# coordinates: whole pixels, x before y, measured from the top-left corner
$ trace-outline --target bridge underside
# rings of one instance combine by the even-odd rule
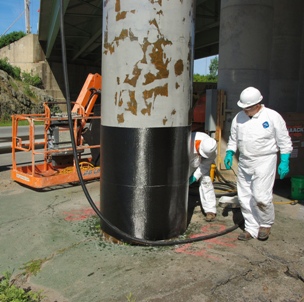
[[[102,30],[103,0],[91,0],[83,1],[75,0],[65,1],[65,11],[64,18],[65,34],[68,62],[74,64],[86,64],[100,66],[101,62]],[[219,48],[220,0],[196,0],[196,7],[195,40],[194,59],[202,58],[218,54]],[[54,1],[42,0],[40,8],[39,39],[48,60],[55,62],[61,61],[60,21],[60,1]]]

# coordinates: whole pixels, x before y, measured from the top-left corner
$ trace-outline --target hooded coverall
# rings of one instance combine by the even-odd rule
[[[205,213],[212,213],[216,214],[216,198],[212,181],[210,177],[210,166],[214,162],[217,155],[216,151],[207,158],[200,156],[198,150],[199,142],[209,137],[206,133],[200,132],[194,132],[191,134],[190,155],[190,163],[189,176],[193,175],[196,179],[200,181],[199,191],[201,204],[203,209]]]
[[[292,143],[284,120],[279,113],[262,105],[261,109],[251,118],[246,115],[244,111],[239,112],[232,121],[230,137],[228,142],[227,149],[235,152],[239,149],[238,177],[237,182],[238,197],[245,222],[245,230],[250,233],[253,238],[257,238],[259,227],[271,227],[275,220],[274,207],[272,202],[273,196],[273,187],[276,173],[277,153],[286,154],[292,152]]]

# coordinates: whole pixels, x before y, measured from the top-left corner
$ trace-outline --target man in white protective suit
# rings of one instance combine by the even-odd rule
[[[217,145],[216,140],[212,138],[205,133],[201,132],[192,132],[191,136],[190,153],[190,167],[189,171],[190,175],[189,180],[189,186],[195,182],[200,181],[199,190],[201,204],[204,211],[206,215],[206,221],[210,222],[215,220],[216,214],[216,198],[212,181],[210,177],[210,170],[211,164],[213,164],[217,155]]]
[[[237,104],[242,110],[233,119],[230,131],[230,136],[228,141],[224,163],[227,170],[231,169],[234,154],[238,149],[239,153],[237,184],[238,197],[245,223],[245,229],[237,238],[246,241],[253,238],[264,240],[268,239],[275,217],[273,200],[273,188],[276,174],[277,152],[280,151],[280,162],[278,168],[278,173],[281,180],[289,173],[289,160],[292,149],[292,143],[284,120],[280,114],[273,110],[268,108],[261,104],[263,97],[258,89],[252,87],[248,87],[241,92],[240,98]]]

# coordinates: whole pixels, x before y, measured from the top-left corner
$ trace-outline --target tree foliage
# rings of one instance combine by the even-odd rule
[[[216,58],[211,59],[209,67],[209,74],[205,75],[195,74],[193,76],[193,82],[202,82],[217,83],[218,79],[218,56],[214,57]]]
[[[9,63],[7,58],[3,59],[0,59],[0,69],[4,71],[14,78],[18,80],[21,80],[21,69],[19,67],[15,67],[10,64]]]
[[[17,41],[26,35],[23,31],[14,31],[6,35],[1,36],[0,39],[0,48],[2,48],[16,41]]]
[[[22,80],[26,83],[28,84],[39,88],[41,89],[45,88],[43,86],[42,79],[37,75],[31,75],[31,74],[26,72],[22,72]]]
[[[218,74],[218,57],[216,56],[215,58],[211,59],[209,67],[209,71],[211,76],[212,77],[217,80]]]

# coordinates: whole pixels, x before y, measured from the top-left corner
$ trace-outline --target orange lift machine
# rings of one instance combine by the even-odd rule
[[[51,111],[52,106],[61,104],[57,102],[49,103],[44,103],[44,113],[40,114],[17,114],[12,116],[12,163],[11,178],[15,181],[36,189],[40,189],[79,181],[74,158],[69,127],[67,114],[52,114]],[[100,110],[102,79],[99,74],[89,74],[76,101],[72,103],[72,117],[74,138],[77,148],[77,155],[84,180],[91,180],[100,177],[99,155],[100,153],[99,134],[100,128]],[[28,161],[29,165],[17,165],[17,157],[22,153],[17,151],[28,154]],[[22,137],[18,136],[18,131],[25,122],[28,133],[25,135],[26,141],[22,141]],[[39,139],[35,133],[38,127],[44,127],[43,138]]]

